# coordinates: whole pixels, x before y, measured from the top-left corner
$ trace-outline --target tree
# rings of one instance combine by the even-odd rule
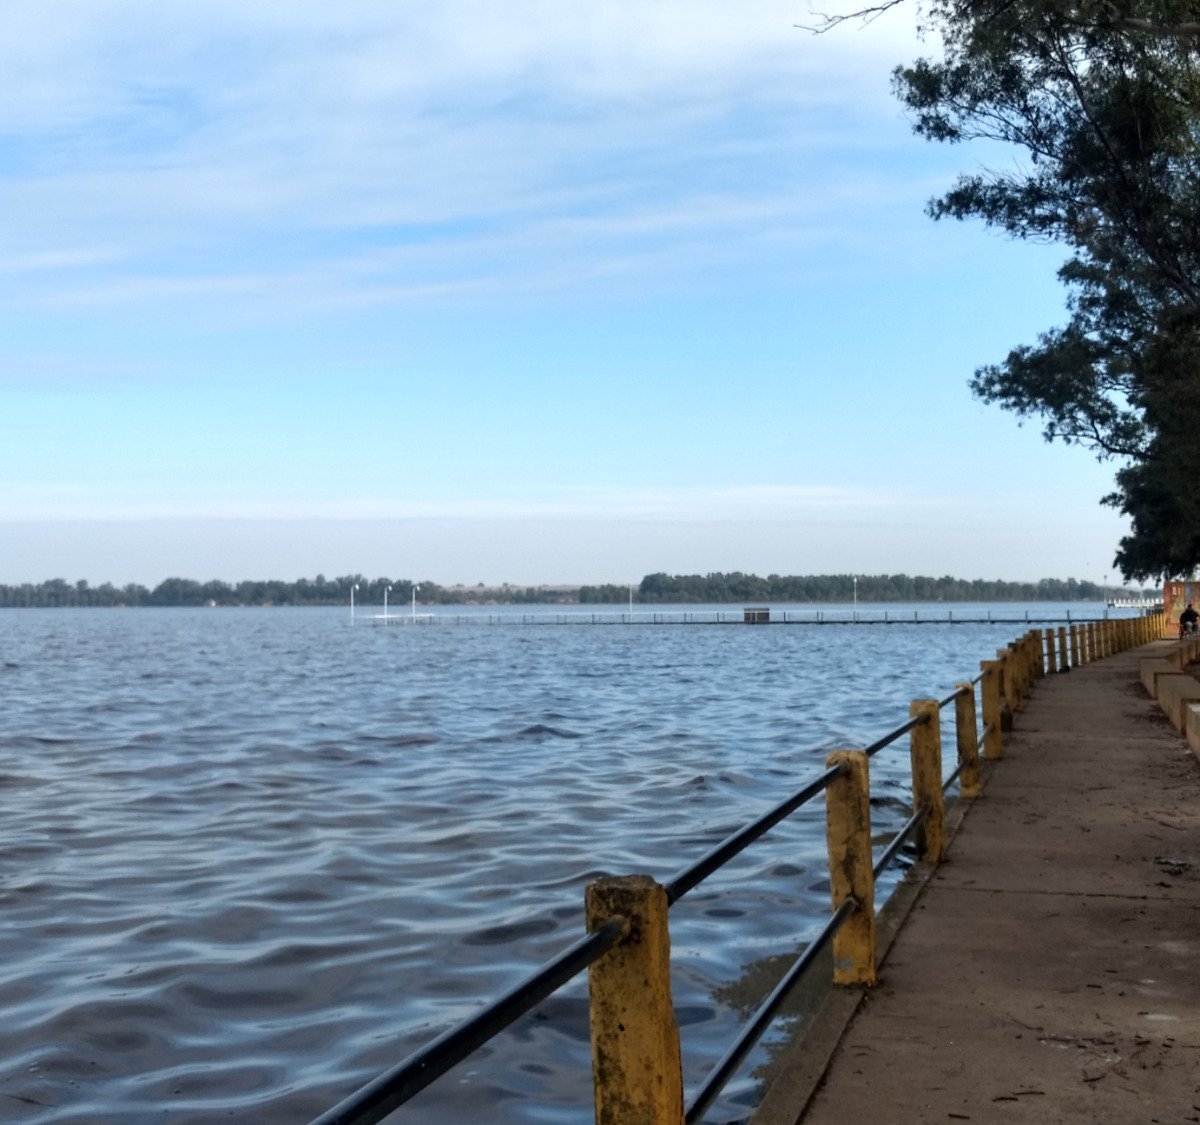
[[[979,218],[1017,238],[1061,242],[1071,253],[1058,274],[1069,290],[1069,320],[976,372],[971,386],[978,397],[1026,417],[1041,418],[1046,439],[1083,445],[1101,457],[1123,461],[1111,501],[1133,518],[1133,534],[1123,542],[1116,562],[1128,576],[1192,569],[1200,560],[1200,539],[1161,523],[1193,517],[1185,494],[1171,495],[1200,463],[1190,433],[1173,420],[1197,399],[1200,329],[1200,5],[1169,0],[1134,7],[1125,0],[1077,5],[1047,0],[936,0],[927,17],[945,47],[940,60],[921,60],[894,73],[897,93],[914,115],[917,134],[943,142],[986,140],[1014,147],[1026,157],[1023,168],[965,175],[929,208],[933,217]]]

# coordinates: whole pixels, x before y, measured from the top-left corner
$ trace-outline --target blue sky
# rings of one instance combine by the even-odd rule
[[[932,146],[915,138],[889,91],[891,67],[920,53],[909,12],[818,39],[797,28],[808,9],[782,0],[440,3],[71,0],[55,6],[12,0],[0,52],[0,472],[0,580],[292,577],[356,572],[450,582],[624,582],[654,571],[899,572],[1011,578],[1105,578],[1123,523],[1099,503],[1113,472],[1081,451],[1043,444],[1038,430],[969,397],[970,373],[1063,319],[1056,248],[1010,243],[978,227],[929,221],[922,206],[959,171],[1013,160],[1011,154]]]

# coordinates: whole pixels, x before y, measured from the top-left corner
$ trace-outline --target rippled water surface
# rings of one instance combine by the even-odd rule
[[[481,625],[351,629],[344,610],[0,611],[0,784],[6,797],[0,885],[6,939],[0,969],[0,1118],[35,1122],[305,1122],[525,975],[581,934],[583,886],[600,872],[670,875],[815,775],[830,747],[867,743],[905,720],[910,698],[943,695],[1027,626],[1018,623],[826,627]],[[681,902],[671,914],[675,991],[689,1088],[704,1076],[737,1032],[748,978],[815,932],[827,908],[822,810],[818,801]],[[413,1101],[396,1119],[439,1124],[482,1121],[562,1124],[590,1120],[590,1078],[582,978]],[[904,743],[872,762],[878,817],[895,827],[906,792],[907,749]],[[756,1084],[746,1075],[733,1082],[711,1120],[739,1120],[753,1103]]]

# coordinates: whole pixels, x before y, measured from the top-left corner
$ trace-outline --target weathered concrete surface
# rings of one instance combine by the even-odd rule
[[[1155,691],[1161,709],[1181,735],[1186,733],[1186,708],[1189,703],[1200,702],[1200,681],[1186,671],[1173,676],[1159,676],[1155,678]]]
[[[1141,659],[1139,666],[1141,682],[1149,695],[1156,695],[1156,681],[1159,676],[1179,674],[1183,668],[1178,652],[1172,657],[1151,657]],[[1162,646],[1153,646],[1157,648]]]
[[[799,1119],[806,1125],[949,1122],[1200,1122],[1200,765],[1140,685],[1138,659],[1169,645],[1158,643],[1040,680],[984,790],[953,841],[947,861],[932,875],[886,957],[879,978],[843,1036],[822,1083]]]

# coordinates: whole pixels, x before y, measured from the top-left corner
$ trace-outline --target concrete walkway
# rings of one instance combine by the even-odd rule
[[[1138,682],[1138,659],[1169,648],[1163,641],[1039,681],[986,784],[985,794],[970,810],[950,846],[949,858],[929,879],[886,956],[879,979],[842,1037],[824,1079],[798,1118],[805,1125],[1051,1122],[1200,1122],[1200,766]]]

